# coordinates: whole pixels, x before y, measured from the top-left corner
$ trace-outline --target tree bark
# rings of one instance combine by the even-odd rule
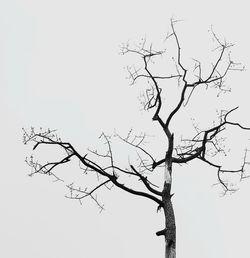
[[[167,157],[166,160],[165,166],[164,181],[163,192],[162,196],[163,206],[165,221],[165,228],[162,230],[156,233],[157,236],[163,235],[165,239],[165,258],[176,258],[176,230],[175,217],[172,203],[171,199],[172,195],[171,193],[172,177],[172,162],[171,157]]]
[[[176,258],[176,232],[175,217],[172,203],[171,198],[172,197],[170,193],[171,185],[172,184],[167,184],[166,181],[164,185],[163,196],[163,205],[165,220],[165,228],[164,232],[165,242],[165,258]]]

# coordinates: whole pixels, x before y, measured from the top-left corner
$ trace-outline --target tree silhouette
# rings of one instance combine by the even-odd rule
[[[212,125],[201,128],[193,121],[194,134],[190,137],[176,139],[171,124],[177,114],[181,113],[190,102],[196,89],[202,89],[206,91],[212,89],[217,91],[217,95],[231,91],[225,84],[225,79],[229,72],[236,71],[243,71],[244,67],[232,60],[230,54],[230,49],[233,45],[219,39],[211,28],[212,36],[217,45],[214,50],[218,56],[209,70],[204,68],[199,60],[193,60],[194,69],[187,69],[182,59],[182,53],[178,36],[175,30],[176,21],[171,20],[171,31],[164,41],[175,45],[176,52],[170,56],[167,50],[155,50],[152,45],[148,45],[145,38],[138,45],[124,44],[121,48],[122,54],[131,54],[136,56],[141,63],[138,67],[127,67],[130,81],[134,85],[138,80],[143,81],[144,92],[140,99],[145,110],[152,112],[152,120],[158,123],[164,134],[162,142],[166,141],[166,149],[164,154],[160,159],[156,159],[146,146],[147,133],[135,134],[132,130],[124,137],[116,132],[112,135],[102,133],[100,137],[104,142],[107,148],[106,152],[89,149],[87,154],[82,154],[69,142],[65,142],[58,137],[55,131],[50,129],[37,131],[33,128],[29,131],[23,129],[24,133],[23,140],[25,144],[32,142],[34,151],[41,145],[49,145],[46,147],[59,147],[66,153],[61,160],[50,162],[41,163],[35,160],[33,156],[26,158],[26,162],[32,169],[30,175],[41,174],[53,176],[57,180],[63,180],[56,172],[57,167],[69,162],[73,157],[79,160],[85,176],[93,173],[97,175],[97,182],[93,189],[78,187],[73,184],[66,185],[70,194],[66,197],[80,201],[90,196],[102,211],[103,206],[97,198],[96,193],[102,188],[108,188],[117,187],[133,195],[144,197],[156,203],[157,211],[163,209],[165,221],[165,228],[155,233],[159,236],[165,236],[165,258],[171,258],[176,257],[176,228],[175,217],[171,199],[172,171],[172,164],[185,164],[195,160],[200,160],[217,169],[218,182],[221,186],[224,194],[236,191],[235,185],[227,179],[227,174],[237,174],[241,180],[247,176],[245,166],[249,164],[247,160],[247,148],[243,156],[242,166],[236,169],[225,168],[220,162],[221,155],[226,155],[224,131],[230,127],[237,127],[243,130],[250,130],[250,129],[230,119],[231,114],[236,111],[238,107],[233,107],[228,110],[219,110]],[[129,160],[127,167],[119,166],[114,158],[112,144],[114,137],[136,150],[138,157],[137,161],[131,162]],[[168,89],[167,84],[171,85],[175,84],[178,96],[177,100],[172,108],[164,97],[172,92]],[[170,73],[163,75],[157,72],[157,63],[161,63],[165,56],[172,67],[162,67]],[[161,186],[154,184],[154,177],[157,170],[164,170],[164,181]],[[127,177],[136,179],[143,187],[135,187],[134,183],[130,184],[123,178]],[[202,103],[210,104],[204,99]]]

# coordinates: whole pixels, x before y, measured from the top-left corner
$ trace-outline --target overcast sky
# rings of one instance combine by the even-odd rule
[[[25,157],[31,154],[31,146],[22,145],[22,127],[29,128],[30,126],[57,129],[61,138],[71,142],[84,154],[89,146],[97,146],[97,139],[102,131],[109,132],[115,129],[125,132],[131,128],[147,132],[145,119],[149,118],[141,112],[138,102],[138,89],[129,86],[125,68],[131,60],[119,54],[119,45],[125,41],[135,42],[145,36],[149,41],[156,42],[163,40],[170,28],[170,17],[183,20],[178,26],[178,31],[186,58],[200,58],[205,61],[214,45],[208,32],[211,24],[218,35],[235,44],[232,55],[237,61],[241,61],[247,68],[246,72],[233,74],[227,81],[233,89],[231,97],[224,98],[227,104],[241,105],[234,118],[250,126],[249,109],[249,71],[250,63],[248,26],[250,22],[248,1],[193,1],[174,1],[108,0],[104,1],[26,0],[1,0],[0,5],[0,46],[1,116],[1,158],[2,164],[0,186],[1,207],[0,212],[0,256],[7,258],[23,257],[28,258],[105,257],[114,258],[137,257],[151,258],[164,256],[164,239],[155,236],[155,232],[163,228],[163,213],[156,213],[156,206],[148,200],[117,191],[106,193],[99,197],[105,205],[105,211],[100,214],[95,204],[88,199],[82,206],[77,202],[63,198],[67,191],[62,183],[53,183],[51,178],[42,176],[28,177],[29,169],[24,162]],[[216,181],[216,171],[198,162],[184,167],[175,166],[173,191],[175,195],[173,199],[177,223],[177,258],[222,258],[249,258],[250,210],[249,206],[250,186],[249,180],[245,180],[237,193],[228,197],[221,198],[218,189],[212,186]],[[67,171],[70,177],[78,168],[77,162]],[[242,154],[242,144],[235,154],[236,162]],[[156,124],[149,128],[150,134],[158,131]],[[237,135],[233,133],[235,148],[237,141]],[[203,104],[205,100],[201,99],[199,103]],[[230,159],[230,164],[236,164]],[[210,115],[206,112],[203,117]]]

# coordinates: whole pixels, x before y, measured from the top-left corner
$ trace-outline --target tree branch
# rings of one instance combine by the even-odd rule
[[[95,162],[87,158],[87,154],[83,156],[80,155],[73,146],[69,143],[64,143],[60,141],[57,141],[58,137],[50,132],[52,132],[51,130],[40,133],[35,133],[34,128],[29,135],[25,130],[24,143],[33,142],[36,150],[38,145],[46,144],[50,144],[59,146],[63,148],[68,153],[68,156],[59,161],[55,162],[49,162],[44,165],[41,165],[37,162],[33,162],[33,155],[31,161],[26,161],[34,170],[33,174],[39,173],[56,176],[51,171],[57,166],[69,162],[71,157],[77,157],[82,164],[91,171],[95,171],[99,175],[107,178],[107,180],[95,187],[92,191],[88,192],[84,190],[74,188],[72,184],[66,186],[73,191],[79,191],[77,192],[85,195],[80,196],[78,195],[72,196],[72,199],[82,199],[85,197],[90,196],[98,204],[99,208],[103,207],[98,203],[97,198],[93,198],[92,194],[98,189],[105,185],[109,182],[111,182],[117,187],[127,192],[135,195],[144,197],[154,201],[159,205],[161,205],[162,201],[153,195],[145,192],[135,190],[131,188],[126,186],[118,181],[118,177],[114,171],[117,170],[130,174],[134,174],[130,172],[122,169],[115,166],[112,157],[112,152],[111,148],[110,141],[104,136],[108,145],[111,163],[111,166],[107,167],[103,167]],[[135,175],[140,178],[140,179],[147,188],[149,190],[153,193],[157,195],[161,195],[161,193],[151,187],[147,178],[143,176],[138,172],[137,172],[132,165],[131,167]],[[112,168],[112,175],[106,171],[108,168]]]

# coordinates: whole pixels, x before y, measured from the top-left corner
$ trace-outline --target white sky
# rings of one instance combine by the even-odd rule
[[[3,121],[1,128],[1,155],[3,164],[0,185],[1,210],[0,217],[0,256],[6,258],[23,257],[27,258],[104,257],[114,258],[137,257],[164,257],[163,239],[155,236],[155,232],[162,229],[163,218],[162,214],[157,214],[155,205],[146,200],[117,191],[108,193],[100,197],[107,209],[100,215],[94,203],[87,200],[82,207],[76,202],[64,198],[66,191],[63,184],[51,182],[50,178],[37,176],[31,179],[27,175],[29,170],[23,161],[32,149],[22,145],[22,128],[31,126],[58,129],[61,137],[74,143],[84,154],[87,147],[94,145],[101,131],[111,132],[113,128],[125,132],[132,127],[147,132],[145,116],[140,112],[137,97],[138,90],[128,86],[124,66],[129,65],[127,58],[119,55],[119,45],[128,40],[134,41],[145,36],[152,41],[164,38],[169,28],[169,21],[172,16],[183,20],[177,31],[181,38],[183,49],[188,57],[200,57],[206,60],[206,54],[211,48],[207,31],[212,23],[219,35],[236,44],[232,55],[250,68],[248,25],[250,21],[247,1],[159,1],[133,1],[129,0],[85,1],[45,0],[41,1],[21,0],[0,1],[0,33],[1,37],[0,76],[2,90],[0,115]],[[215,171],[199,162],[182,168],[176,167],[174,174],[174,202],[177,224],[177,258],[218,258],[249,257],[250,211],[249,207],[250,181],[245,179],[237,193],[229,197],[221,198],[216,190],[211,185],[216,182]],[[233,87],[233,94],[227,101],[240,104],[240,109],[235,117],[249,126],[249,70],[243,73],[238,73],[228,81]],[[157,125],[153,125],[153,131],[158,132]],[[75,173],[71,168],[67,173]]]

